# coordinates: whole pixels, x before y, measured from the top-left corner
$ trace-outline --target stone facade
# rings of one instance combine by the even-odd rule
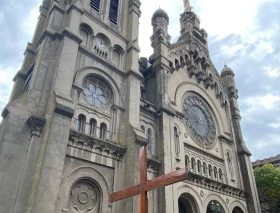
[[[167,13],[161,9],[156,10],[152,18],[153,33],[151,41],[154,52],[149,58],[139,58],[138,31],[139,18],[141,13],[139,0],[43,0],[36,30],[32,42],[27,45],[22,66],[14,78],[14,86],[9,102],[2,112],[3,119],[0,128],[0,210],[7,213],[71,212],[108,213],[130,212],[137,213],[137,196],[111,204],[108,198],[111,193],[138,183],[138,151],[141,146],[148,145],[148,179],[185,167],[189,168],[189,178],[185,181],[149,192],[149,212],[184,213],[210,212],[209,204],[221,205],[221,213],[258,213],[260,209],[249,152],[242,137],[238,104],[233,71],[226,66],[220,75],[216,70],[209,56],[206,31],[199,26],[200,22],[187,1],[186,11],[180,16],[181,35],[177,42],[171,45],[168,31],[169,19]]]

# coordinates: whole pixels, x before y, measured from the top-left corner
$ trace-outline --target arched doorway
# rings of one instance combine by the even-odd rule
[[[213,200],[209,202],[207,208],[207,213],[225,213],[225,211],[223,207],[218,201],[214,200]]]
[[[235,207],[232,212],[233,213],[244,213],[240,207]]]
[[[195,199],[189,194],[184,194],[180,196],[178,202],[179,213],[198,213],[197,209],[197,205]]]

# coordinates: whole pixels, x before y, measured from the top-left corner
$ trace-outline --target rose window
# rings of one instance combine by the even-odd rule
[[[84,213],[89,212],[98,212],[100,199],[99,198],[99,194],[97,189],[93,186],[87,182],[81,182],[74,185],[71,191],[71,202],[72,208],[76,210],[78,212]]]
[[[182,105],[184,116],[185,114],[184,122],[188,130],[188,131],[192,137],[199,145],[204,146],[210,146],[214,143],[216,135],[216,129],[214,119],[212,115],[211,111],[207,104],[198,96],[193,94],[190,94],[184,98],[183,103],[183,107]]]
[[[111,93],[109,88],[106,83],[97,78],[88,78],[84,80],[83,85],[83,91],[86,97],[87,102],[94,106],[98,108],[103,108],[107,106],[110,102],[111,98]]]

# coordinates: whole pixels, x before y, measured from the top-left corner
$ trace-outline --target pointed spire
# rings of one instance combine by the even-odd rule
[[[184,4],[185,12],[190,12],[192,8],[191,9],[190,1],[188,0],[183,0]]]

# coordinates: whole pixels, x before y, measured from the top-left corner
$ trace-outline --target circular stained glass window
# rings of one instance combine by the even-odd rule
[[[87,102],[94,106],[98,108],[103,108],[107,106],[111,103],[111,92],[108,86],[105,82],[98,78],[90,77],[91,78],[86,78],[83,83],[83,93],[85,94]]]
[[[184,115],[185,115],[184,121],[187,127],[189,133],[192,137],[199,145],[204,146],[210,146],[214,143],[216,134],[216,130],[215,123],[210,110],[208,106],[201,98],[196,95],[192,94],[185,97],[183,101],[183,107],[182,105]]]

